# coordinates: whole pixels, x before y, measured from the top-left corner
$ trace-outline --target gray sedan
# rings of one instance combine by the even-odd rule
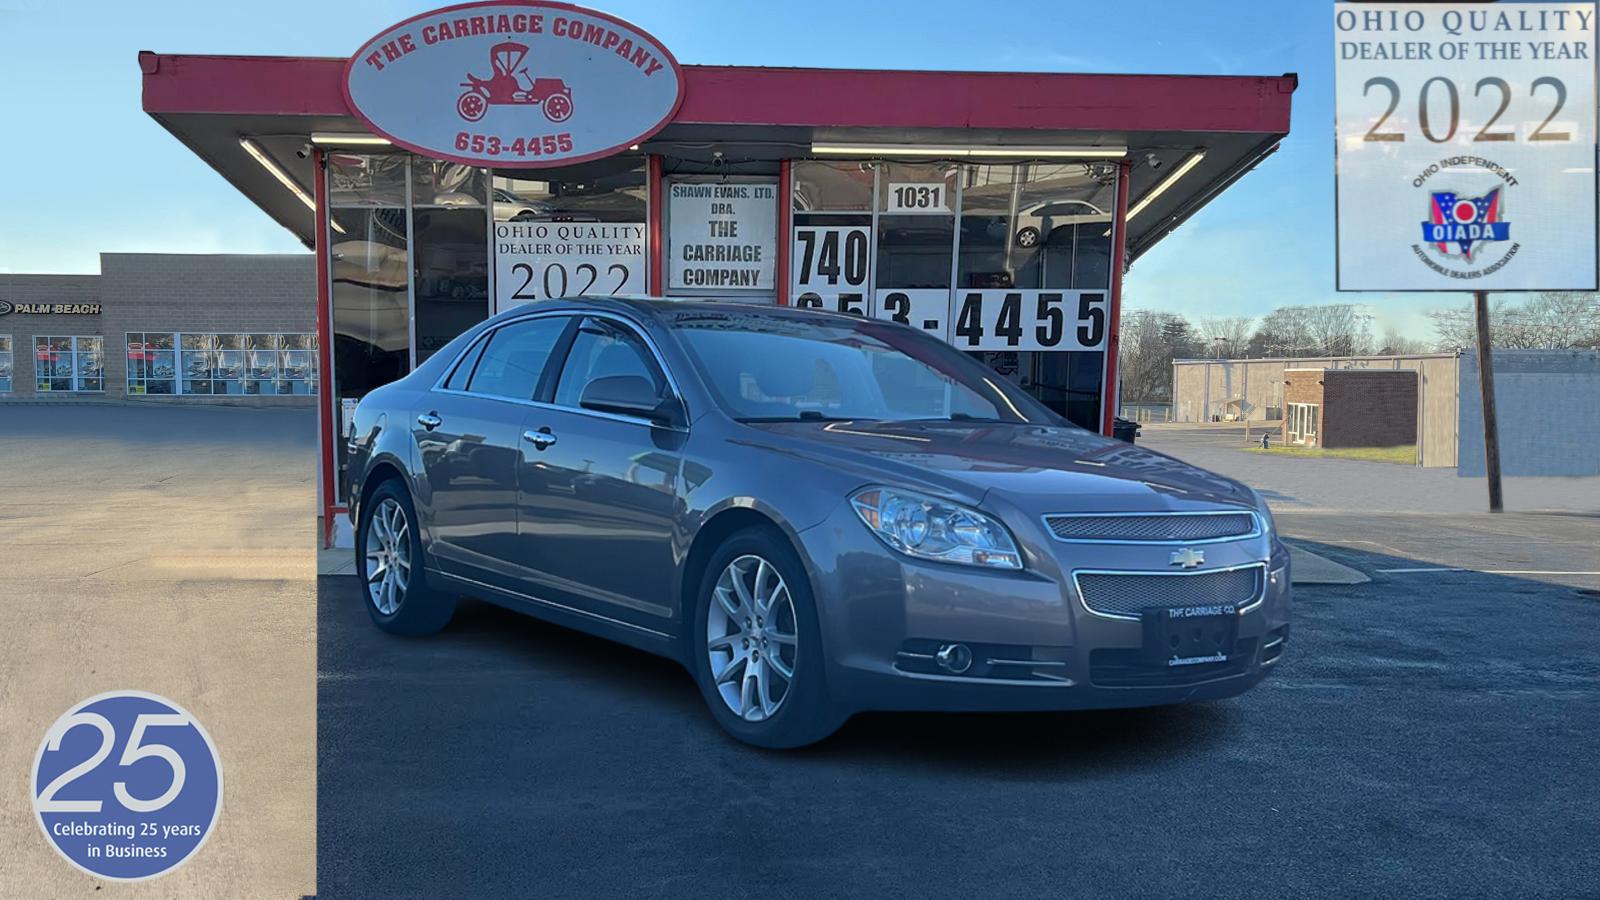
[[[1245,692],[1282,659],[1289,628],[1289,560],[1261,497],[1235,481],[1075,427],[960,351],[903,325],[824,313],[708,302],[582,299],[531,304],[499,315],[468,331],[404,378],[361,400],[348,437],[348,485],[358,565],[371,618],[383,630],[415,636],[439,630],[464,593],[678,660],[691,672],[717,722],[735,738],[771,748],[822,740],[856,710],[1042,710],[1137,706],[1222,698]]]

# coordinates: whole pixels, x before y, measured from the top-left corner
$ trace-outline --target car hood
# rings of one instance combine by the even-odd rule
[[[1253,507],[1253,491],[1236,481],[1155,452],[1074,427],[1025,424],[947,422],[903,422],[891,423],[836,421],[765,423],[751,425],[771,438],[774,448],[838,470],[854,472],[866,482],[878,481],[911,488],[920,487],[977,504],[996,496],[1029,513],[1073,511],[1164,511],[1223,505]]]

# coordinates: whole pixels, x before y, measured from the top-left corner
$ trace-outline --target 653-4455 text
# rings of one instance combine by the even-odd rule
[[[454,146],[458,150],[476,155],[530,157],[561,153],[570,153],[574,147],[571,132],[515,138],[508,140],[499,136],[462,131],[456,135]]]

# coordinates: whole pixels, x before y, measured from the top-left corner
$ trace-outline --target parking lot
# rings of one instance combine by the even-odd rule
[[[0,404],[0,568],[8,584],[0,610],[0,806],[0,897],[92,896],[107,884],[69,866],[48,844],[30,807],[25,783],[46,728],[73,704],[105,691],[129,689],[159,693],[192,711],[215,740],[225,773],[224,807],[213,836],[191,861],[156,884],[118,887],[148,896],[295,897],[313,890],[315,841],[314,666],[315,411],[261,410],[201,406]]]
[[[1600,785],[1594,777],[1594,736],[1600,732],[1600,519],[1580,514],[1419,513],[1393,502],[1375,512],[1279,489],[1279,525],[1295,544],[1363,571],[1367,584],[1299,587],[1288,658],[1275,675],[1244,697],[1205,705],[1132,711],[1035,715],[860,715],[823,745],[790,754],[753,751],[721,735],[676,664],[472,601],[445,632],[425,640],[390,637],[370,625],[354,577],[321,578],[319,586],[319,886],[322,896],[937,896],[1318,896],[1571,897],[1600,895]]]

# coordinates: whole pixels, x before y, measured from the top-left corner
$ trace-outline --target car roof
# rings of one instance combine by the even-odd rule
[[[647,319],[669,327],[672,319],[684,313],[753,315],[792,320],[797,319],[861,322],[861,316],[818,310],[754,304],[745,301],[711,298],[663,298],[640,295],[596,296],[587,295],[526,303],[492,317],[490,322],[507,321],[536,313],[561,312],[595,312],[631,313],[637,318]]]

